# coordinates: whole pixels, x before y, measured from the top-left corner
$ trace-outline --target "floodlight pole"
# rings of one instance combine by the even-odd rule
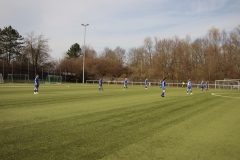
[[[83,59],[83,79],[82,83],[84,84],[84,73],[85,59],[85,47],[86,49],[85,45],[86,31],[86,26],[90,25],[88,24],[80,24],[85,27],[84,38],[84,46]]]

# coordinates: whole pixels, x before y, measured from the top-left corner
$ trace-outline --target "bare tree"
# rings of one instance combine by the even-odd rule
[[[238,78],[240,75],[240,24],[239,26],[234,29],[234,30],[230,32],[229,37],[227,37],[227,35],[222,36],[224,37],[223,50],[224,54],[225,66],[225,77],[234,78]]]
[[[138,47],[140,48],[134,48],[130,49],[127,56],[128,58],[128,64],[131,68],[131,69],[133,72],[133,77],[137,78],[138,79],[145,77],[148,69],[146,65],[145,65],[146,63],[144,57],[144,52],[145,52],[143,47]]]
[[[36,36],[34,32],[33,31],[29,33],[28,32],[24,41],[25,43],[25,48],[24,53],[30,60],[33,68],[39,69],[38,68],[43,66],[48,63],[51,59],[50,54],[51,50],[48,44],[48,40],[50,39],[45,39],[43,34]]]
[[[222,38],[219,29],[212,27],[208,32],[206,36],[206,39],[207,43],[205,55],[204,55],[206,63],[205,65],[205,69],[208,74],[208,79],[218,79],[216,78],[220,76],[218,74],[219,72],[219,67],[221,64],[221,48],[220,46],[222,42]]]
[[[107,58],[94,58],[92,59],[88,59],[86,62],[87,70],[88,74],[92,77],[98,78],[102,76],[113,77],[119,77],[122,73],[123,67],[122,69],[122,64],[120,62],[113,59]]]
[[[104,58],[108,58],[117,60],[117,57],[113,50],[107,47],[105,47],[103,52],[101,53],[100,57]]]
[[[85,53],[86,58],[96,58],[97,57],[97,53],[96,52],[93,48],[94,47],[89,46],[85,46],[85,50],[86,48]]]
[[[151,38],[152,37],[146,37],[144,40],[144,44],[143,45],[146,51],[145,52],[145,57],[150,66],[151,66],[152,62],[153,50],[154,49],[153,46],[153,42]]]
[[[122,48],[119,46],[115,48],[113,52],[115,53],[117,59],[120,63],[124,64],[126,58],[125,57],[126,50]]]

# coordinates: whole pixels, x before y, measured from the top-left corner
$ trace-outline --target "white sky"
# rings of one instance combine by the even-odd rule
[[[171,38],[176,35],[184,39],[188,33],[192,40],[203,37],[213,26],[221,30],[225,29],[227,32],[232,30],[240,24],[240,0],[0,0],[0,29],[10,25],[20,33],[24,38],[28,32],[34,31],[36,35],[43,34],[45,38],[49,38],[49,44],[52,51],[50,54],[55,59],[63,58],[63,53],[67,51],[73,43],[79,43],[81,47],[84,43],[84,28],[81,24],[89,24],[86,29],[86,45],[90,46],[100,54],[106,46],[114,50],[118,45],[128,51],[131,48],[140,47],[146,37]]]

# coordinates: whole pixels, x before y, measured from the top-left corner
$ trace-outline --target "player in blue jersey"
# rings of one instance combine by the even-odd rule
[[[207,80],[205,84],[206,88],[206,91],[210,90],[209,89],[209,85]]]
[[[187,85],[187,95],[189,91],[191,95],[192,94],[192,90],[191,81],[189,78]]]
[[[204,87],[204,82],[202,80],[200,84],[201,91],[203,91]]]
[[[148,79],[146,79],[145,82],[145,89],[148,89]]]
[[[124,89],[123,87],[124,91],[126,89],[128,89],[127,84],[128,83],[127,78],[125,78],[124,83]]]
[[[103,91],[102,80],[102,78],[100,78],[99,81],[99,91]]]
[[[163,78],[162,82],[161,83],[162,93],[161,95],[163,98],[166,91],[165,86],[166,84],[165,79],[167,78]]]
[[[38,94],[39,82],[39,77],[38,79],[39,75],[37,73],[36,75],[34,85],[34,94]]]

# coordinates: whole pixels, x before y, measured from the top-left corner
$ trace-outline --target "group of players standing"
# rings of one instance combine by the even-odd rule
[[[201,81],[200,86],[202,92],[204,89],[205,87],[207,92],[209,88],[209,86],[208,82],[207,80],[205,84],[204,85],[204,81]]]
[[[159,85],[160,89],[162,89],[161,97],[165,97],[164,96],[166,89],[165,90],[166,81],[165,83],[166,78],[162,78],[164,79],[160,80]],[[145,81],[145,89],[148,89],[148,84],[149,86],[148,80],[147,78]]]
[[[160,79],[159,86],[162,90],[161,97],[164,97],[164,95],[166,91],[165,87],[166,85],[166,78],[163,78],[161,81]],[[193,94],[192,91],[192,84],[190,79],[189,78],[187,85],[187,92],[185,93],[189,94],[187,93]],[[204,87],[206,87],[207,92],[208,90],[208,82],[207,82],[204,84],[203,80],[200,84],[201,91],[203,91]],[[99,81],[99,91],[103,91],[102,80],[102,78],[100,78]],[[123,89],[125,90],[129,88],[127,86],[128,82],[126,77],[123,83],[124,85]],[[145,89],[148,89],[148,84],[149,86],[148,80],[147,78],[145,81]]]
[[[165,87],[166,85],[166,78],[163,78],[161,81],[160,79],[159,86],[162,90],[161,97],[164,97],[164,95],[166,91]],[[39,75],[37,74],[36,74],[34,86],[34,94],[38,94],[39,82],[39,77],[38,79]],[[187,85],[187,95],[189,91],[190,94],[192,94],[192,87],[191,83],[192,84],[190,79],[189,78]],[[208,82],[207,81],[204,85],[204,83],[205,82],[201,81],[200,86],[202,92],[204,89],[204,87],[205,85],[207,92],[209,88],[208,86]],[[103,91],[103,82],[101,77],[99,80],[99,91]],[[123,89],[125,90],[128,89],[128,85],[127,87],[128,81],[126,77],[123,83],[124,85]],[[145,81],[145,89],[148,89],[148,84],[149,86],[148,80],[147,78]]]
[[[166,78],[162,78],[164,79],[160,80],[159,85],[160,89],[162,89],[161,97],[164,97],[164,95],[166,91],[165,87],[166,85],[166,80],[165,82]],[[145,82],[145,89],[148,89],[148,83],[149,85],[148,80],[149,79],[146,79]]]
[[[162,90],[161,98],[162,96],[163,98],[166,90],[165,87],[166,84],[165,79],[167,78],[164,78],[160,81],[159,86]],[[99,91],[103,91],[103,84],[102,86],[103,82],[101,77],[99,80]],[[128,81],[126,77],[123,83],[124,85],[123,89],[125,90],[128,89],[128,85],[127,87]],[[147,78],[145,81],[145,89],[148,89],[148,84],[149,86],[148,80]]]
[[[103,91],[103,84],[102,86],[103,82],[101,77],[99,80],[99,91]],[[127,86],[128,82],[127,77],[126,79],[125,77],[124,84],[124,88],[123,89],[125,90],[129,88]]]
[[[204,87],[206,87],[206,91],[208,91],[209,87],[208,80],[204,85],[204,83],[202,80],[200,84],[201,91],[205,90],[204,89]],[[187,93],[186,91],[187,95],[189,91],[190,94],[192,94],[192,90],[191,81],[189,78],[187,85]]]

